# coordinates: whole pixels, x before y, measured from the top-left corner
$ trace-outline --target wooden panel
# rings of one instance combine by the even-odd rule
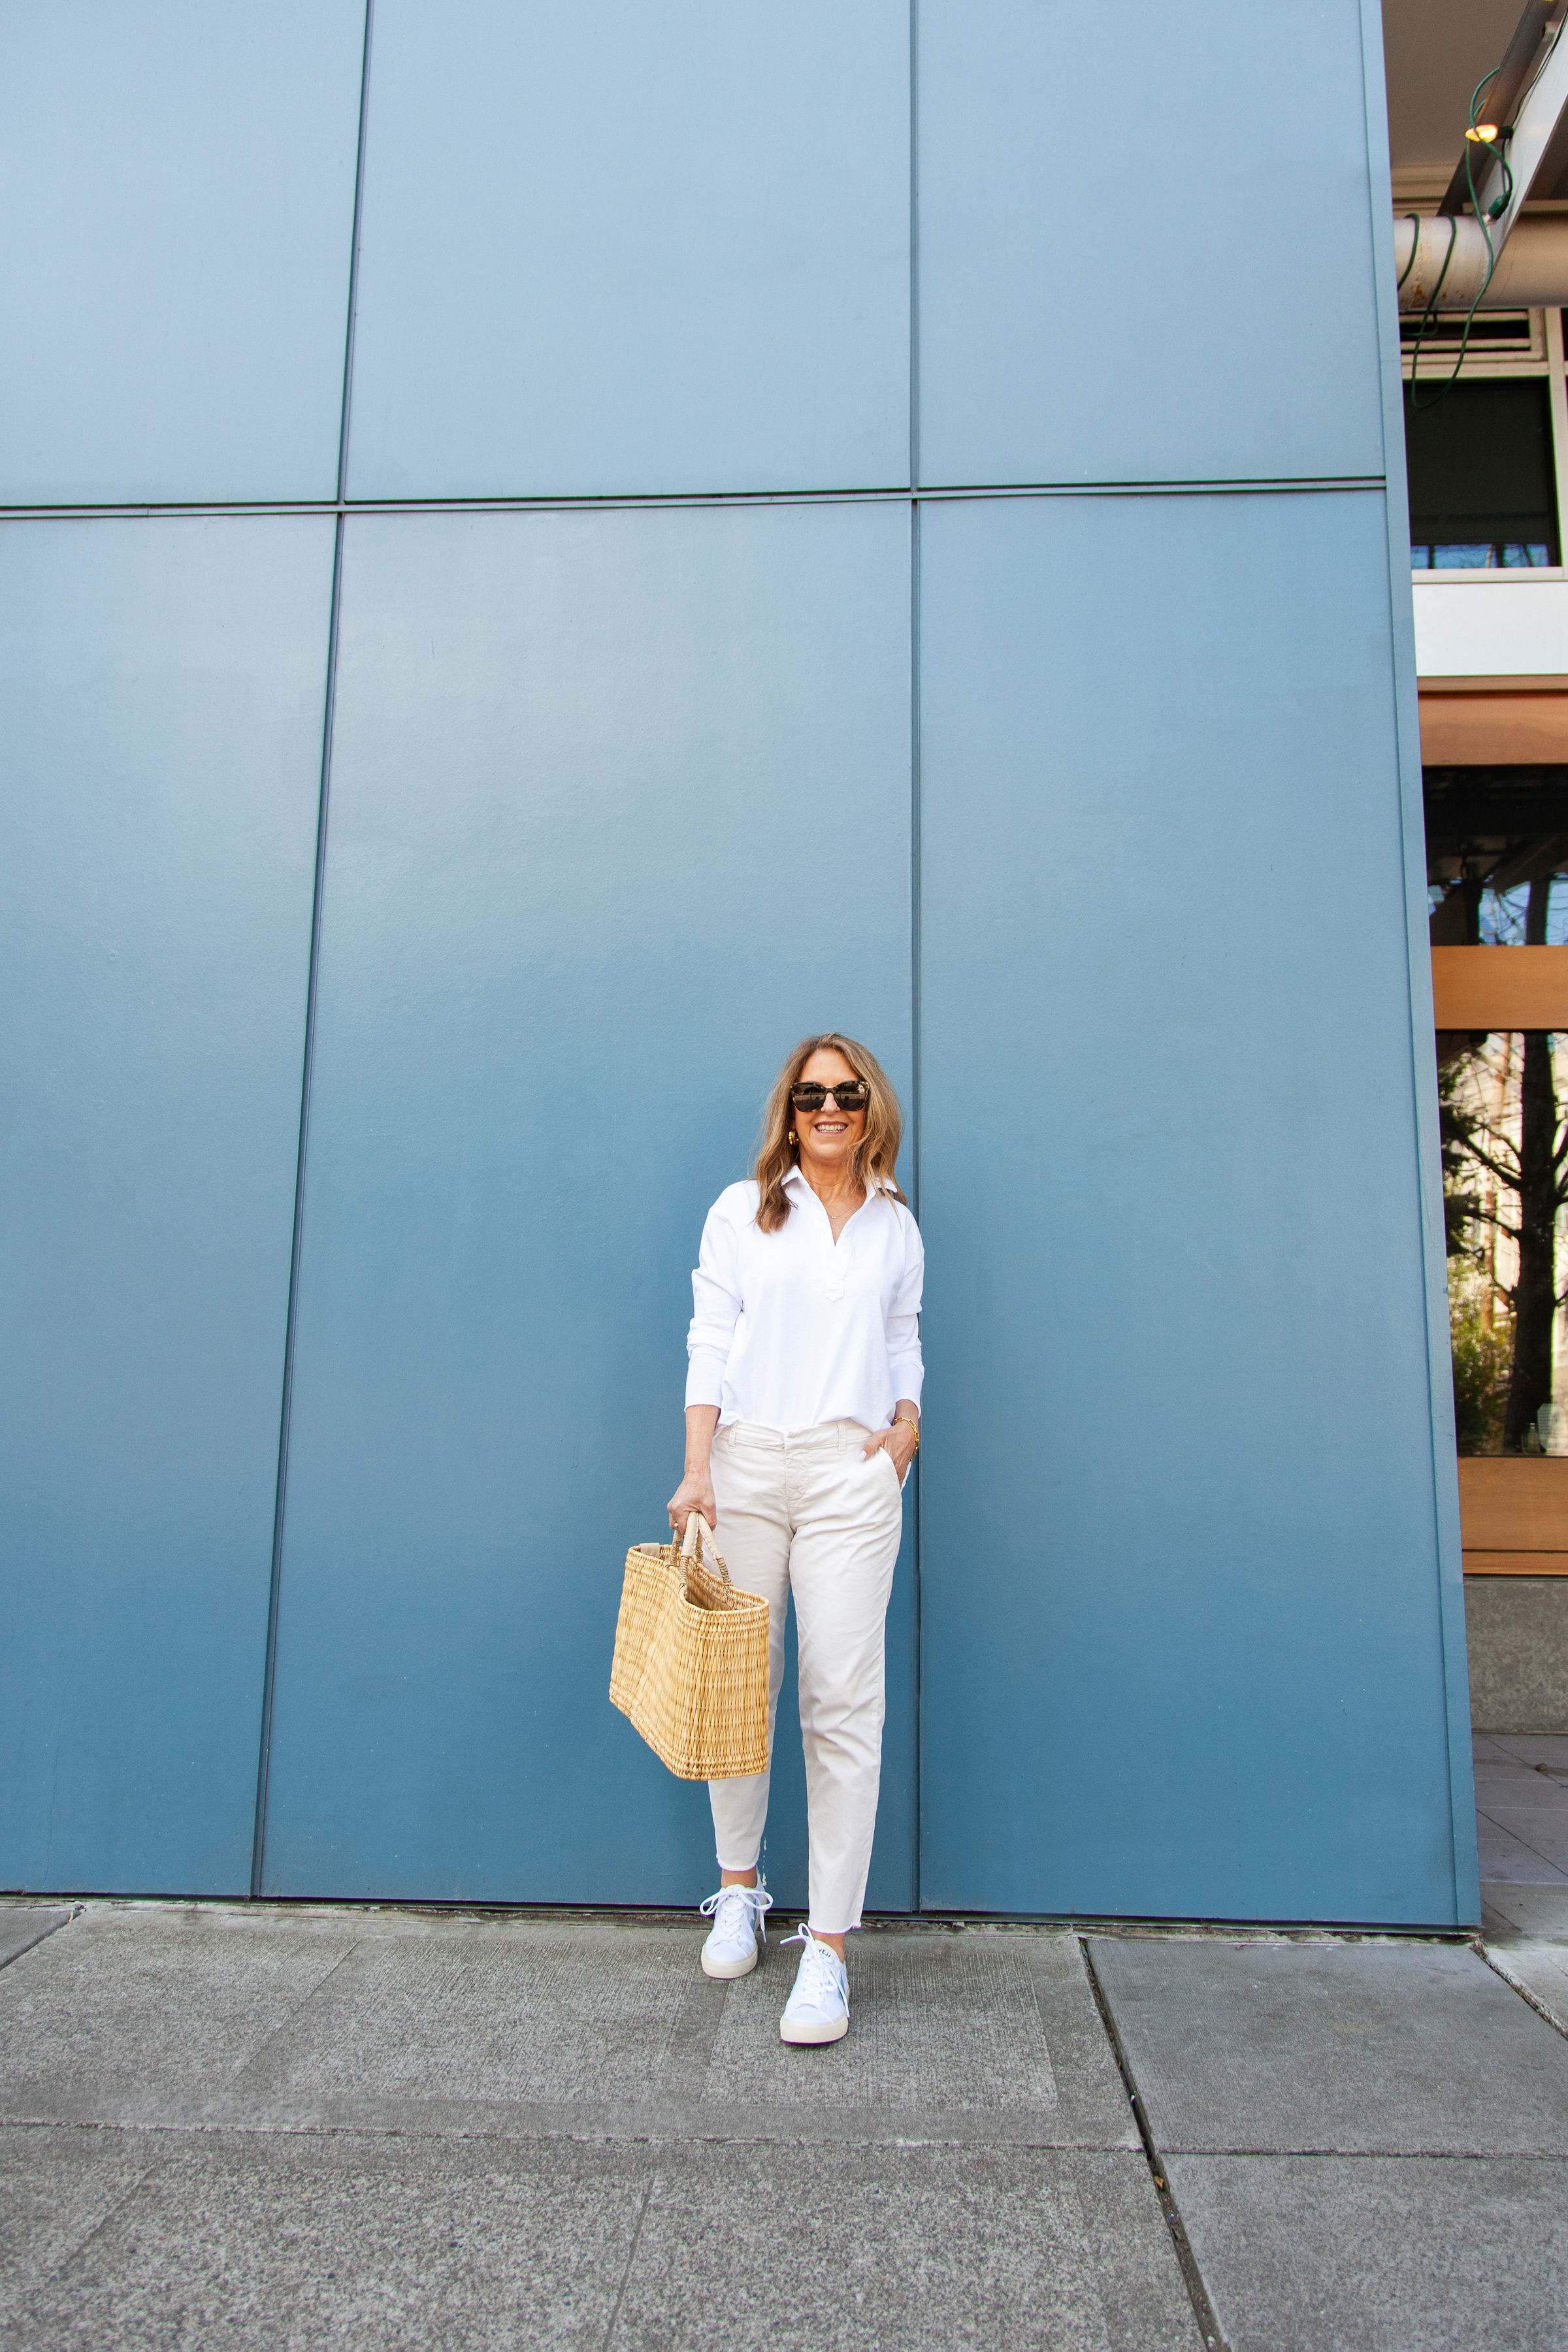
[[[1424,678],[1420,683],[1420,723],[1423,763],[1431,766],[1559,763],[1568,760],[1568,677]]]
[[[1568,1552],[1568,1457],[1480,1456],[1459,1458],[1458,1468],[1462,1538],[1467,1550],[1495,1552]]]
[[[1462,1556],[1465,1575],[1568,1576],[1568,1551],[1516,1552],[1484,1550],[1466,1550]]]
[[[1441,1031],[1525,1029],[1568,1029],[1568,946],[1561,947],[1436,947],[1432,950],[1436,1027]]]

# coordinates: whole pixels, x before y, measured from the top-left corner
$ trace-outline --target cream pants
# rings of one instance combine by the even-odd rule
[[[901,1532],[902,1503],[897,1471],[884,1448],[865,1459],[868,1431],[843,1421],[793,1433],[740,1422],[717,1432],[711,1460],[720,1548],[736,1586],[767,1599],[770,1611],[769,1753],[784,1667],[786,1602],[793,1591],[796,1612],[800,1712],[808,1798],[810,1926],[821,1934],[843,1934],[859,1925],[875,1828],[884,1715],[884,1623]],[[720,1870],[747,1872],[758,1863],[767,1809],[770,1774],[709,1782]]]

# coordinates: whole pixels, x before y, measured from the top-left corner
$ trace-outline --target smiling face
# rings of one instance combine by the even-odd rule
[[[868,1107],[846,1112],[830,1097],[817,1112],[795,1110],[791,1119],[798,1136],[801,1165],[809,1177],[840,1178],[848,1171],[855,1150],[866,1134]],[[827,1087],[856,1080],[857,1073],[841,1053],[833,1048],[820,1048],[810,1056],[800,1072],[796,1084],[814,1083]]]

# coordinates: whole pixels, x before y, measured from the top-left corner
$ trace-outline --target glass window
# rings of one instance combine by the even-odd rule
[[[1568,1038],[1546,1032],[1509,1032],[1477,1038],[1439,1040],[1439,1088],[1456,1418],[1459,1454],[1568,1454],[1568,1322],[1562,1282],[1568,1255],[1568,1182],[1563,1167],[1568,1140]]]
[[[1479,1033],[1439,1029],[1436,1038],[1457,1434],[1459,1454],[1568,1454],[1568,1033],[1516,1030]],[[1568,945],[1568,889],[1560,887],[1558,869],[1568,861],[1568,771],[1427,771],[1428,879],[1433,945],[1500,949]]]
[[[1440,374],[1436,368],[1416,386],[1417,406],[1405,385],[1405,430],[1414,568],[1505,568],[1554,565],[1560,561],[1555,510],[1548,389],[1543,378],[1507,378],[1458,383],[1439,396]]]
[[[1525,943],[1530,887],[1524,884],[1500,890],[1483,885],[1467,889],[1449,881],[1431,879],[1428,885],[1428,913],[1435,919],[1445,907],[1450,910],[1450,919],[1435,919],[1432,924],[1432,945],[1513,945]],[[1544,937],[1538,943],[1556,946],[1568,945],[1568,890],[1551,887]],[[1544,854],[1568,849],[1568,842],[1545,844]],[[1456,858],[1442,862],[1457,868],[1462,862]]]

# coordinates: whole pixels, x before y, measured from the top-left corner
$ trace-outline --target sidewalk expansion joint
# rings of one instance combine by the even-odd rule
[[[1560,2017],[1549,2007],[1495,1955],[1486,1943],[1478,1938],[1471,1947],[1495,1974],[1563,2038],[1568,2039],[1568,2032]]]
[[[658,2177],[657,2172],[649,2179],[645,2188],[618,2291],[603,2341],[605,2352],[608,2352],[616,2333],[627,2288],[631,2279],[649,2205]]]
[[[73,1903],[66,1910],[64,1916],[51,1920],[27,1939],[0,1958],[0,1969],[9,1967],[81,1916],[87,1906],[81,1903]]]
[[[1229,2351],[1169,2183],[1166,2171],[1152,2137],[1144,2107],[1109,2003],[1100,1981],[1086,1937],[1079,1939],[1088,1980],[1132,2110],[1152,2181],[1169,2232],[1181,2273],[1207,2352]]]

